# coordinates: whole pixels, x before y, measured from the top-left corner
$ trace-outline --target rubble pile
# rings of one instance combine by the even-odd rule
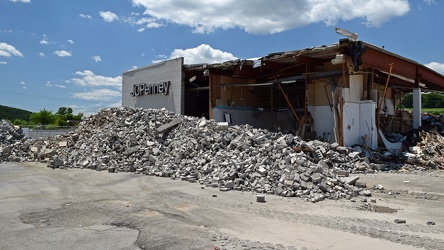
[[[423,131],[421,134],[421,140],[415,145],[417,146],[409,147],[409,152],[403,152],[402,157],[405,162],[409,162],[418,165],[422,166],[426,166],[431,169],[443,168],[444,164],[444,137],[435,129],[433,129],[429,132]]]
[[[405,135],[399,134],[395,135],[399,137],[397,141],[402,141],[403,144],[400,152],[396,152],[386,149],[381,149],[372,152],[371,161],[380,171],[389,171],[406,172],[430,170],[444,169],[444,138],[436,128],[430,128],[427,130],[420,130],[416,129],[408,131]]]
[[[6,120],[1,119],[3,120],[0,120],[0,162],[5,161],[14,161],[17,159],[11,155],[13,148],[21,148],[19,144],[20,140],[24,137],[23,131],[18,127],[14,126],[13,124]]]
[[[352,151],[335,143],[331,144],[319,141],[305,142],[298,137],[269,132],[263,129],[255,129],[248,125],[234,126],[205,119],[178,115],[165,110],[122,108],[105,109],[79,125],[78,129],[65,135],[49,138],[29,140],[21,145],[21,149],[13,152],[13,156],[23,161],[33,161],[37,160],[47,162],[50,167],[57,168],[75,167],[114,172],[132,172],[166,177],[200,183],[204,185],[218,188],[222,191],[233,190],[252,191],[260,193],[270,193],[289,197],[294,196],[305,198],[313,202],[325,199],[349,198],[359,195],[371,196],[371,192],[364,183],[358,181],[359,177],[350,175],[350,173],[372,171],[372,165],[366,157],[362,157],[362,153]]]
[[[390,170],[402,167],[424,168],[418,160],[395,158],[401,162],[395,164],[391,154],[374,157],[378,153],[359,146],[348,148],[316,140],[307,142],[296,136],[273,133],[247,125],[231,126],[202,118],[183,116],[165,110],[145,109],[123,107],[117,108],[105,109],[81,123],[76,130],[56,137],[24,140],[18,141],[21,137],[17,135],[7,136],[3,133],[0,138],[8,138],[9,142],[8,146],[2,148],[1,158],[10,161],[36,161],[47,162],[51,168],[84,168],[112,172],[131,172],[178,179],[218,188],[222,191],[232,190],[251,191],[259,193],[270,193],[289,197],[296,196],[315,202],[325,199],[351,198],[358,195],[371,196],[371,192],[364,183],[358,181],[359,177],[349,175],[355,173],[369,173],[381,170]],[[417,148],[430,167],[438,161],[444,152],[442,147],[444,140],[438,133],[428,132],[428,138],[432,139]],[[388,160],[393,163],[388,164],[383,160]],[[372,163],[367,156],[372,158]]]

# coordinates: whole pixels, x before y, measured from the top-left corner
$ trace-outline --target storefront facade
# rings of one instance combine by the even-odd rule
[[[180,114],[211,118],[217,121],[227,122],[231,125],[249,124],[255,127],[283,133],[291,133],[307,139],[316,139],[338,143],[345,146],[364,145],[374,149],[381,140],[379,131],[383,128],[383,132],[400,131],[415,128],[421,125],[420,109],[420,91],[444,91],[444,76],[416,62],[367,43],[342,38],[337,44],[269,54],[257,60],[238,60],[212,64],[185,65],[182,57],[123,73],[122,106],[149,108],[163,108]],[[415,98],[413,118],[399,117],[396,106],[402,93],[413,93]]]

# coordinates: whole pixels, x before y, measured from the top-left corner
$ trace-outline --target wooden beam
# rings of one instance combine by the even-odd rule
[[[382,103],[384,100],[388,86],[388,85],[390,78],[393,66],[393,63],[389,64],[390,68],[389,67],[389,72],[386,82],[383,94],[378,107],[380,109],[382,105]]]
[[[390,78],[392,71],[393,67],[393,63],[389,64],[389,73],[387,78],[386,83],[383,94],[380,101],[378,106],[376,109],[376,127],[378,134],[378,139],[380,139],[379,133],[380,127],[380,113],[382,105],[383,100],[384,102],[386,92]]]
[[[372,67],[377,70],[386,70],[387,64],[393,63],[398,66],[393,70],[392,74],[398,75],[409,78],[413,80],[417,79],[422,82],[426,83],[430,83],[435,85],[439,87],[441,91],[444,91],[444,76],[420,64],[405,58],[393,55],[388,52],[385,53],[381,51],[374,49],[368,46],[365,53],[361,57],[365,66]]]
[[[287,102],[287,103],[295,116],[297,120],[299,125],[301,124],[299,123],[301,123],[299,118],[291,103],[288,98],[288,97],[282,87],[281,83],[277,82],[278,86],[282,93],[284,97]]]
[[[302,63],[314,65],[319,66],[323,66],[325,62],[329,61],[332,59],[325,60],[304,56],[296,56],[296,58],[297,62]]]
[[[308,100],[307,97],[309,78],[309,65],[307,64],[306,63],[305,81],[304,101],[304,113],[301,124],[299,124],[299,131],[301,131],[299,134],[301,135],[305,135],[305,131],[302,131],[302,129],[304,129],[304,125],[306,120],[307,110],[307,104]]]
[[[342,146],[344,146],[343,135],[343,116],[344,100],[342,96],[340,97],[339,98],[339,108],[338,112],[339,116],[338,118],[339,122],[338,129],[338,144]]]
[[[212,79],[212,75],[210,75],[209,78],[209,118],[212,119],[213,119],[212,100],[213,95],[212,91],[213,91],[212,83],[213,83]]]

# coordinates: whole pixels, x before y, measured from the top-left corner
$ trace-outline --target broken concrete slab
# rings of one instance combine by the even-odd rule
[[[176,118],[171,121],[158,127],[156,130],[157,133],[163,133],[173,128],[178,125],[182,122],[182,119],[180,118]]]
[[[344,177],[340,178],[341,182],[343,182],[345,184],[349,185],[353,185],[355,184],[358,179],[359,181],[359,176],[347,176],[349,177]]]

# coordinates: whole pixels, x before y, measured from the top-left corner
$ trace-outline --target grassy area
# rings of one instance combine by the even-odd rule
[[[444,112],[444,108],[423,108],[422,111],[424,113],[429,113],[435,115],[442,115]],[[411,112],[413,110],[411,109],[405,109]]]

